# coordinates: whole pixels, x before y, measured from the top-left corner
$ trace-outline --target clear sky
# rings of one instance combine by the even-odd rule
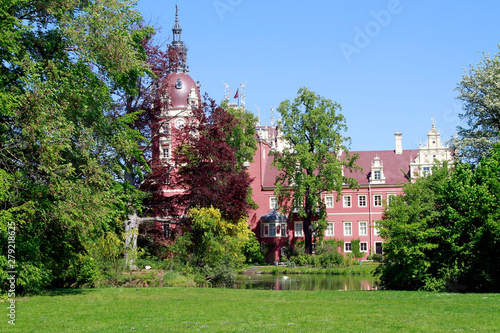
[[[495,54],[500,42],[500,1],[428,0],[319,1],[275,0],[139,0],[138,7],[146,21],[162,29],[158,36],[168,44],[171,40],[176,2],[179,7],[179,17],[182,30],[182,38],[188,48],[188,62],[192,78],[202,83],[202,91],[219,102],[224,98],[224,82],[229,84],[230,102],[241,82],[246,83],[246,108],[256,114],[259,107],[262,125],[271,122],[271,108],[279,105],[282,100],[295,98],[299,88],[304,86],[327,98],[338,102],[347,121],[348,135],[352,138],[351,150],[394,150],[394,132],[403,132],[403,149],[418,149],[419,139],[425,144],[427,130],[431,128],[433,117],[444,141],[455,135],[461,109],[455,89],[463,74],[483,58],[483,52]]]

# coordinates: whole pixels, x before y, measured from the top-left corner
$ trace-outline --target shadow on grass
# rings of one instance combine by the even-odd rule
[[[92,293],[96,291],[96,289],[92,288],[88,288],[82,289],[84,288],[56,288],[52,289],[46,289],[39,294],[39,296],[55,296],[76,295],[86,295]]]

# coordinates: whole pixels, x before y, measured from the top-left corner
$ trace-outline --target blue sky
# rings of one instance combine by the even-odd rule
[[[500,41],[500,1],[424,0],[323,1],[205,0],[167,0],[161,1],[139,0],[138,7],[146,21],[162,29],[157,37],[169,44],[175,16],[175,4],[179,4],[179,17],[182,28],[182,37],[188,48],[188,61],[191,77],[202,84],[202,92],[220,102],[224,96],[224,81],[229,85],[229,96],[233,96],[241,82],[246,83],[246,108],[256,114],[259,106],[262,124],[270,124],[272,107],[278,106],[281,101],[295,98],[299,88],[304,86],[327,98],[338,102],[347,121],[348,135],[352,139],[351,150],[394,150],[394,132],[403,132],[403,149],[416,149],[421,138],[423,145],[433,117],[444,141],[454,135],[462,108],[455,89],[466,69],[482,60],[484,52],[493,54],[497,52]]]

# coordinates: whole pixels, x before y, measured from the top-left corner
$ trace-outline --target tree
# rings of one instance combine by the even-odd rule
[[[344,176],[343,170],[355,170],[359,168],[355,163],[356,155],[351,156],[348,152],[347,145],[348,139],[340,134],[347,129],[344,116],[340,112],[341,108],[339,104],[316,94],[305,88],[300,88],[294,102],[286,100],[281,103],[278,109],[282,118],[278,125],[284,140],[289,143],[289,147],[285,148],[282,152],[274,152],[274,166],[281,171],[276,180],[276,193],[280,204],[288,214],[296,210],[297,216],[304,218],[303,227],[306,253],[312,254],[312,239],[314,231],[321,235],[326,226],[326,208],[322,198],[322,194],[334,191],[341,193],[344,184],[354,188],[357,184],[355,179]]]
[[[78,274],[79,256],[88,254],[86,249],[107,231],[119,233],[127,205],[135,200],[137,192],[122,182],[125,170],[122,161],[133,155],[139,160],[140,156],[136,141],[139,134],[128,125],[134,121],[135,115],[115,115],[113,97],[117,92],[130,86],[130,79],[147,72],[140,41],[153,31],[149,28],[133,29],[142,20],[129,1],[110,0],[76,1],[40,1],[8,0],[0,5],[0,144],[0,178],[7,190],[7,195],[1,197],[0,219],[1,257],[6,258],[8,234],[5,227],[14,221],[16,238],[16,251],[19,291],[34,291],[48,284],[68,284],[74,282]]]
[[[451,142],[459,157],[470,163],[477,164],[483,157],[487,156],[494,143],[498,142],[500,127],[500,54],[499,52],[492,57],[485,55],[482,61],[478,64],[476,68],[471,67],[468,74],[463,75],[461,81],[456,88],[459,92],[458,98],[464,103],[463,108],[464,112],[458,116],[465,121],[468,127],[458,127],[458,137]]]
[[[382,285],[388,289],[457,291],[496,292],[500,291],[500,265],[497,259],[499,255],[500,228],[498,203],[500,199],[500,189],[498,176],[500,172],[500,145],[493,146],[490,157],[484,158],[476,167],[461,163],[457,164],[455,170],[444,167],[434,167],[431,175],[417,179],[415,183],[405,185],[403,196],[396,197],[385,210],[384,219],[380,222],[381,230],[380,234],[385,239],[384,250],[385,261],[379,270]]]
[[[246,135],[235,131],[235,128],[242,128],[244,124],[232,114],[216,104],[213,100],[208,100],[203,107],[194,111],[195,120],[185,126],[185,130],[180,139],[181,143],[175,155],[175,164],[180,166],[174,183],[187,191],[175,197],[169,204],[170,209],[181,207],[187,211],[196,207],[203,207],[207,208],[212,206],[220,210],[223,217],[230,220],[237,221],[248,213],[251,206],[249,198],[250,185],[252,180],[246,169],[242,165],[245,155],[251,155],[246,152],[240,155],[240,161],[238,161],[238,152],[245,148],[239,144]],[[240,136],[234,135],[235,132]]]

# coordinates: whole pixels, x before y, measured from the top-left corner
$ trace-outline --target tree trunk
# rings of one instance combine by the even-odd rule
[[[174,222],[168,219],[155,217],[138,217],[136,209],[134,210],[132,215],[128,215],[128,219],[125,223],[125,248],[124,253],[126,265],[130,270],[137,270],[136,259],[137,261],[137,238],[139,230],[140,225],[145,222],[151,222],[155,221],[162,222],[168,222],[172,224],[175,224],[179,222]]]
[[[304,236],[305,242],[305,253],[311,255],[313,254],[312,237],[312,208],[310,207],[309,198],[309,189],[306,190],[305,199],[305,204],[304,202],[306,217],[304,218],[303,227]]]

